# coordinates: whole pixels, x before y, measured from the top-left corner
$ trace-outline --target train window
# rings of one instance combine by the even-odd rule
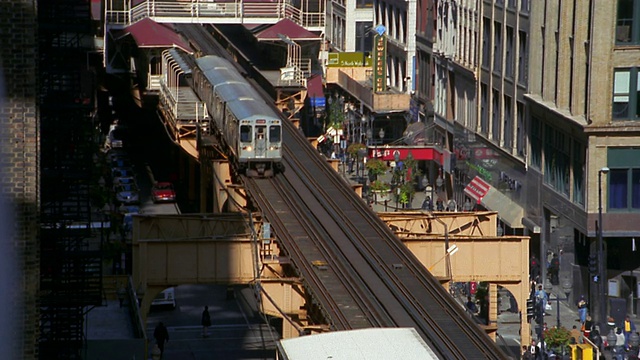
[[[263,126],[256,126],[256,130],[257,134],[256,138],[259,140],[263,140],[265,136],[265,127]]]
[[[281,140],[281,127],[278,125],[273,125],[269,127],[269,141],[272,142],[280,142]]]
[[[251,142],[251,127],[249,126],[244,125],[240,127],[240,141],[243,142]]]

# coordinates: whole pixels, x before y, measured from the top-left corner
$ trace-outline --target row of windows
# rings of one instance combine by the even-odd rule
[[[513,27],[509,26],[505,26],[506,39],[503,43],[503,27],[501,22],[493,22],[493,38],[492,35],[491,19],[483,18],[483,34],[482,67],[499,74],[503,72],[503,60],[504,62],[504,76],[513,80],[516,68],[515,50],[515,31]],[[524,86],[527,86],[528,57],[527,38],[527,33],[523,31],[518,31],[518,57],[517,59],[518,83]],[[493,62],[491,62],[492,50],[493,48]]]
[[[561,194],[571,199],[573,203],[584,206],[585,194],[584,166],[586,159],[586,146],[562,131],[557,129],[549,124],[545,124],[537,117],[531,117],[530,146],[531,152],[529,156],[529,162],[532,167],[540,169],[544,166],[544,182]]]
[[[609,148],[607,155],[607,163],[610,169],[608,176],[608,193],[606,206],[609,211],[640,211],[640,148]]]

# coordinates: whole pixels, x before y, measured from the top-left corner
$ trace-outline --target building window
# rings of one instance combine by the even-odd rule
[[[510,153],[512,153],[513,141],[513,128],[512,105],[512,97],[505,95],[504,98],[504,136],[503,147]]]
[[[584,175],[585,171],[584,167],[586,162],[585,158],[586,150],[584,145],[576,141],[573,144],[573,157],[572,155],[573,162],[572,166],[573,170],[573,202],[580,205],[584,206],[585,194],[585,182]]]
[[[529,14],[530,10],[530,0],[520,0],[520,12],[525,14]]]
[[[487,18],[483,18],[483,31],[482,44],[483,48],[482,53],[482,62],[481,66],[484,68],[488,68],[490,64],[491,40],[491,21]]]
[[[616,40],[616,44],[621,45],[636,44],[640,43],[640,0],[618,0],[617,13],[616,34],[615,32]]]
[[[607,163],[610,168],[610,172],[608,176],[608,209],[615,211],[640,211],[640,148],[617,148],[615,149],[608,149],[608,159]]]
[[[526,87],[527,83],[528,73],[527,75],[528,67],[528,57],[527,36],[527,32],[519,31],[519,40],[518,71],[518,83]]]
[[[545,158],[544,165],[544,182],[555,189],[560,193],[569,196],[570,166],[570,140],[568,136],[562,132],[554,128],[549,125],[545,125],[544,130],[544,154]]]
[[[530,164],[531,166],[538,169],[541,169],[542,161],[542,120],[536,117],[532,117],[531,120],[530,147],[531,145]]]
[[[481,92],[480,97],[481,95],[481,133],[488,134],[489,123],[488,112],[489,105],[488,102],[488,92],[487,85],[481,82]]]
[[[525,133],[526,135],[525,126],[525,104],[521,102],[517,102],[516,108],[517,116],[517,125],[516,144],[517,156],[524,158],[525,152],[524,153],[525,139]]]
[[[509,78],[513,78],[513,74],[514,64],[513,58],[514,32],[512,27],[508,26],[506,28],[506,33],[505,56],[505,76]]]
[[[500,123],[501,119],[500,98],[500,92],[494,89],[492,95],[492,138],[498,145],[501,138],[501,128]]]
[[[633,68],[629,69],[616,69],[614,72],[614,88],[612,114],[613,119],[618,119],[633,120],[640,119],[640,108],[639,104],[640,96],[640,85],[638,68]]]
[[[502,27],[500,22],[494,22],[494,42],[493,46],[494,48],[493,67],[493,71],[497,73],[501,73],[502,69]]]
[[[373,27],[373,22],[368,21],[366,22],[356,22],[356,35],[355,52],[361,52],[370,53],[373,48],[373,38],[374,34]]]

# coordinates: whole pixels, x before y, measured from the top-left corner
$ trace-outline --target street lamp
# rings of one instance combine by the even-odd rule
[[[606,274],[605,275],[606,270],[604,266],[603,226],[602,213],[602,174],[608,174],[610,168],[604,167],[598,171],[598,224],[597,228],[598,232],[597,247],[598,269],[598,281],[597,285],[599,298],[599,323],[603,325],[607,318],[606,313],[606,290],[605,286]],[[600,329],[604,328],[602,325]]]
[[[379,132],[380,142],[382,147],[384,136],[385,136],[385,132],[383,128],[381,128]],[[378,157],[377,152],[374,147],[375,158],[376,157]]]

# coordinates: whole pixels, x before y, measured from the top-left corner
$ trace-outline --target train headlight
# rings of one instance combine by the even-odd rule
[[[249,151],[253,151],[253,150],[252,146],[246,146],[242,148],[244,149],[243,150],[247,151],[251,152]]]

